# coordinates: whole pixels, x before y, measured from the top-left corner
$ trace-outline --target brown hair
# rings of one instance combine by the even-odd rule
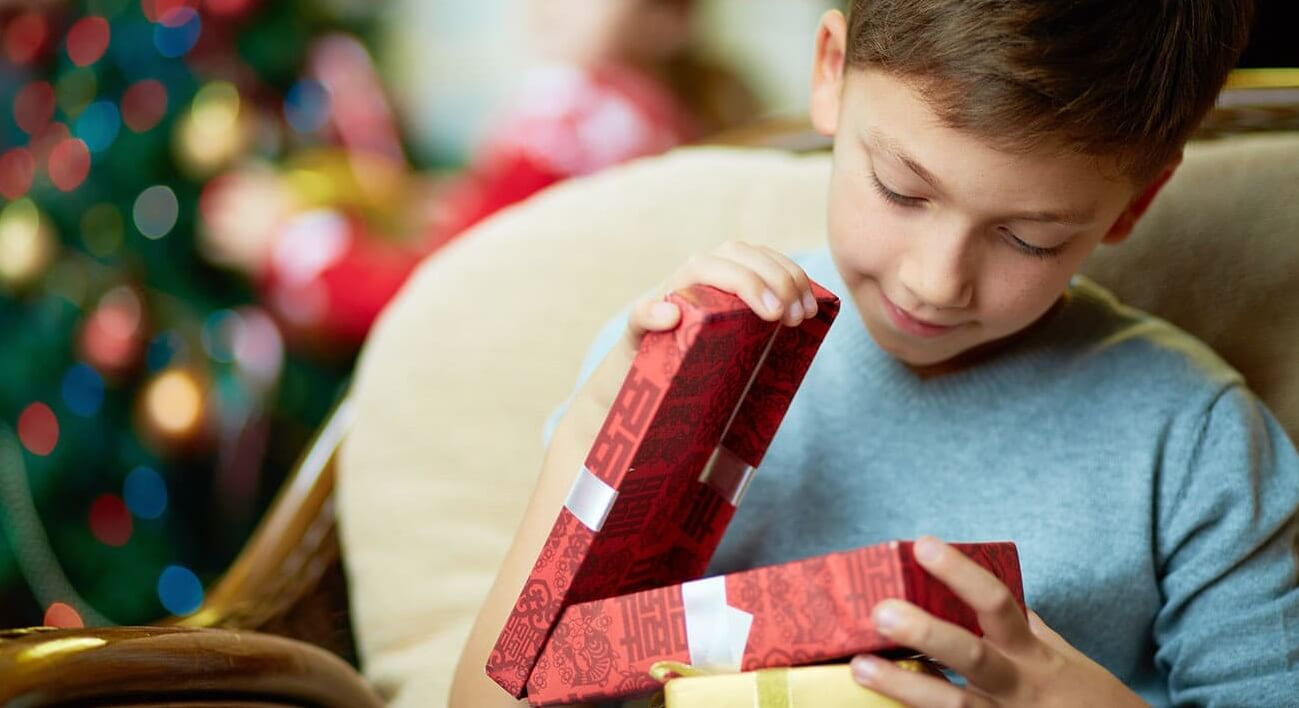
[[[1058,143],[1085,154],[1116,157],[1123,173],[1141,182],[1152,177],[1177,154],[1209,109],[1247,42],[1254,0],[991,0],[851,0],[846,61],[849,67],[873,66],[921,85],[934,109],[950,127],[971,131],[1011,150]]]

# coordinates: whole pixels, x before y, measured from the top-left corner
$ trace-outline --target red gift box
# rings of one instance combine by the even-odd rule
[[[811,664],[898,647],[875,631],[869,615],[875,604],[885,598],[903,598],[939,617],[979,634],[976,613],[915,562],[912,541],[893,542],[572,605],[564,611],[528,681],[527,694],[532,705],[542,706],[631,697],[650,693],[662,687],[649,673],[653,663],[675,661],[713,670],[738,671]],[[1023,608],[1024,604],[1018,556],[1014,543],[952,544],[1004,582]]]
[[[682,312],[680,325],[670,332],[646,334],[632,366],[490,656],[486,673],[515,697],[522,697],[537,659],[563,609],[572,604],[683,582],[701,576],[785,413],[840,305],[837,297],[814,283],[818,314],[793,328],[762,320],[736,296],[703,285],[669,296]]]

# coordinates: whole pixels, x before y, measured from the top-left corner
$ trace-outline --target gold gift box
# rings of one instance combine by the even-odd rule
[[[853,678],[848,664],[823,665],[804,667],[766,669],[740,673],[710,674],[673,662],[662,662],[655,666],[654,676],[662,680],[673,674],[678,676],[666,681],[661,701],[650,702],[665,708],[902,708],[903,704],[860,685]],[[894,662],[907,670],[941,675],[932,666],[921,661],[907,659]]]

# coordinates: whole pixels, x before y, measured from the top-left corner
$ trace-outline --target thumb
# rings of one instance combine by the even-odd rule
[[[1028,610],[1028,617],[1029,627],[1032,634],[1049,647],[1063,653],[1071,655],[1081,655],[1081,653],[1059,634],[1046,624],[1044,620],[1034,610]]]
[[[646,332],[655,332],[669,330],[677,326],[681,316],[680,308],[673,303],[660,299],[647,299],[639,302],[634,306],[628,320],[628,333],[630,342],[634,347],[638,347],[641,339]]]

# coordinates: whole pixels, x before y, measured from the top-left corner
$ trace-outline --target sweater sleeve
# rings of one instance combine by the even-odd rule
[[[1299,589],[1296,584],[1299,529],[1299,454],[1271,413],[1246,389],[1235,384],[1224,389],[1185,432],[1171,431],[1164,457],[1156,509],[1156,553],[1163,603],[1154,620],[1155,662],[1167,677],[1170,697],[1176,705],[1233,706],[1279,706],[1299,703]]]

